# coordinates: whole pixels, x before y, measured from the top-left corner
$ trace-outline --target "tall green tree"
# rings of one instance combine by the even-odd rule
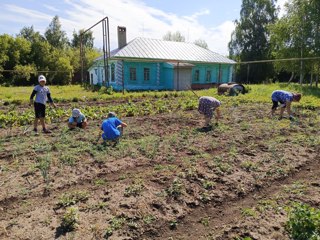
[[[82,35],[82,43],[85,48],[92,49],[94,45],[93,31],[89,31],[85,33],[84,34],[84,29],[82,29],[78,31],[78,34],[75,30],[73,33],[73,37],[71,41],[71,46],[75,48],[79,48],[80,46],[80,35]]]
[[[69,42],[67,37],[65,31],[62,30],[60,21],[58,16],[55,16],[49,25],[45,33],[45,36],[47,40],[53,47],[63,49],[67,46]]]
[[[24,27],[22,28],[17,36],[20,37],[24,38],[30,42],[41,41],[39,40],[44,41],[45,39],[38,31],[36,32],[33,27],[34,26],[29,27]]]
[[[293,0],[285,5],[285,15],[278,21],[274,24],[270,26],[271,38],[273,49],[272,55],[277,59],[295,58],[318,57],[320,54],[320,1],[314,0]],[[299,75],[300,83],[302,83],[305,75],[311,75],[316,74],[318,80],[319,70],[319,61],[304,61],[280,61],[275,63],[275,69],[279,72],[284,71],[291,72],[292,76]]]
[[[229,54],[231,58],[241,62],[271,59],[271,55],[270,40],[269,42],[270,34],[268,29],[268,25],[274,23],[277,19],[277,10],[275,6],[276,0],[243,0],[240,13],[240,19],[235,21],[235,29],[231,36],[231,40],[229,43]],[[248,81],[252,83],[258,83],[267,80],[273,76],[273,69],[272,64],[252,64],[248,70],[247,65],[241,65],[237,73],[237,77],[242,82]]]
[[[185,42],[185,37],[178,31],[171,33],[173,32],[169,31],[163,36],[163,40],[170,41],[181,42]]]

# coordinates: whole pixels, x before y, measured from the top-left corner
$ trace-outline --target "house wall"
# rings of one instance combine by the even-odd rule
[[[127,90],[157,90],[170,89],[174,78],[170,76],[170,70],[172,75],[173,73],[170,69],[169,64],[162,63],[136,62],[128,62],[124,61],[123,64],[124,88]],[[115,90],[121,90],[123,85],[116,84],[111,84]],[[131,80],[130,75],[132,74],[130,69],[135,69],[135,76],[136,76],[135,80]],[[145,80],[145,73],[144,69],[149,69],[149,80]]]
[[[228,64],[221,64],[221,68],[218,64],[195,64],[195,65],[192,70],[192,84],[196,84],[197,85],[202,84],[209,85],[219,83],[226,83],[230,81],[230,75],[232,78],[232,70]],[[211,71],[211,78],[207,80],[207,71]],[[199,74],[198,80],[196,76],[196,75],[197,75],[197,70]],[[219,68],[221,75],[219,80]]]
[[[119,79],[119,75],[123,73],[124,79],[124,88],[127,90],[173,90],[178,86],[174,86],[175,83],[174,78],[174,70],[173,65],[168,63],[146,62],[118,61],[109,61],[109,74],[111,74],[111,66],[114,65],[115,81],[111,81],[111,76],[109,75],[110,84],[115,90],[120,91],[122,90],[122,76],[120,76],[120,82],[115,79]],[[193,89],[197,89],[214,87],[217,84],[231,82],[232,80],[232,72],[233,66],[228,64],[221,64],[221,81],[219,81],[219,64],[195,64],[191,71],[191,80]],[[103,65],[103,61],[98,61],[89,69],[90,83],[96,85],[104,85],[106,84],[104,76]],[[136,69],[136,80],[130,80],[130,68]],[[144,80],[144,68],[149,68],[150,79],[147,81]],[[195,76],[197,69],[199,72],[199,80],[196,82]],[[207,71],[211,71],[211,78],[207,82]]]

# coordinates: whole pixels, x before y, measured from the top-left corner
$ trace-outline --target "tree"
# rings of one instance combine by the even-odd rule
[[[80,46],[80,36],[82,33],[82,43],[85,48],[87,48],[92,49],[94,44],[94,40],[92,31],[89,31],[84,34],[83,35],[84,29],[82,29],[77,33],[75,30],[73,33],[73,38],[71,42],[71,46],[75,48],[79,48]]]
[[[176,33],[172,33],[169,31],[163,36],[163,40],[170,41],[181,42],[185,42],[185,37],[178,31],[174,32]]]
[[[295,58],[318,57],[320,53],[320,41],[319,37],[320,25],[320,2],[315,0],[306,1],[298,0],[293,0],[285,5],[286,13],[277,23],[270,25],[271,41],[273,48],[272,54],[276,59],[287,58]],[[319,72],[319,62],[305,61],[300,61],[283,61],[275,63],[275,68],[277,72],[286,71],[291,72],[293,77],[296,73],[300,73],[300,83],[303,82],[304,75],[308,74],[312,76],[315,72],[318,80]]]
[[[204,40],[200,39],[197,40],[196,41],[195,39],[194,44],[206,49],[208,49],[208,45]]]
[[[271,51],[269,39],[270,35],[268,28],[268,25],[274,23],[277,18],[276,13],[275,0],[243,0],[240,15],[240,21],[235,20],[236,27],[231,36],[231,40],[229,43],[229,54],[232,59],[236,59],[242,61],[250,61],[270,59],[271,57]],[[272,64],[254,64],[256,65],[251,65],[249,70],[246,65],[241,65],[238,74],[242,83],[248,79],[251,83],[263,82],[273,75],[273,71]]]
[[[66,33],[62,30],[61,29],[61,25],[58,16],[55,16],[47,29],[45,33],[45,36],[47,40],[53,47],[63,49],[68,45],[68,38],[66,37]]]
[[[20,31],[20,33],[16,36],[24,38],[30,42],[40,41],[44,41],[45,39],[39,32],[35,32],[33,26],[29,27],[23,27]]]

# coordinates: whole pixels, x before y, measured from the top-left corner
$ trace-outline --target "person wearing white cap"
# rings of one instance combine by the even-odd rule
[[[85,129],[87,126],[87,120],[85,116],[79,109],[76,108],[72,110],[72,115],[69,119],[68,124],[69,129],[73,129],[77,127]]]
[[[46,128],[45,122],[45,118],[46,114],[45,111],[46,107],[46,103],[47,101],[55,107],[56,107],[51,97],[49,87],[45,86],[46,82],[46,80],[45,76],[41,75],[39,75],[38,79],[39,85],[35,86],[32,93],[30,97],[30,102],[31,106],[32,104],[34,105],[35,113],[34,128],[34,132],[37,133],[37,126],[39,121],[39,119],[43,129],[44,134],[45,133],[50,133],[51,131]],[[36,96],[35,100],[33,100],[34,96]]]

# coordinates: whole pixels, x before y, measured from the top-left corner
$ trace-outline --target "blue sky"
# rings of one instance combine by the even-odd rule
[[[186,41],[191,42],[198,39],[204,39],[208,44],[210,50],[224,55],[228,54],[228,43],[230,40],[231,33],[234,29],[234,20],[239,18],[240,11],[242,0],[141,0],[65,0],[47,1],[25,0],[1,0],[0,7],[3,11],[0,15],[0,34],[6,33],[12,35],[18,34],[21,29],[25,26],[33,26],[35,30],[43,34],[54,16],[58,15],[62,24],[62,28],[71,40],[73,30],[85,29],[89,27],[106,16],[109,16],[110,26],[110,33],[111,49],[117,48],[117,26],[126,26],[127,30],[127,40],[129,41],[137,37],[143,37],[160,39],[169,31],[179,31],[186,37]],[[94,28],[95,45],[100,48],[102,36],[101,26]],[[280,7],[287,0],[278,0]]]

